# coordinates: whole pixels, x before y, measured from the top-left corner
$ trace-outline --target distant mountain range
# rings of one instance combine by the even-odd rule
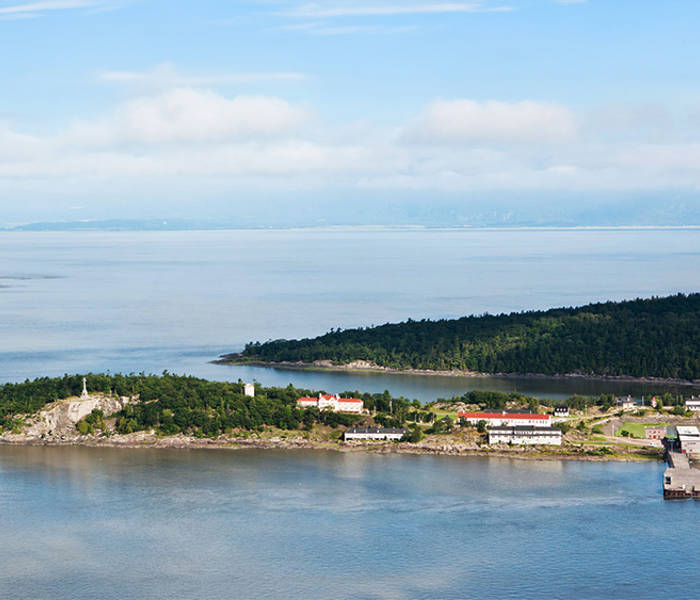
[[[534,195],[517,198],[444,196],[432,199],[407,195],[399,199],[368,196],[348,198],[254,200],[229,206],[210,207],[209,212],[193,217],[186,216],[141,218],[128,213],[117,218],[102,218],[98,213],[79,220],[58,218],[36,222],[6,224],[5,230],[26,231],[104,231],[299,228],[339,226],[404,226],[450,228],[455,227],[481,228],[486,227],[575,227],[700,226],[700,199],[687,194],[664,197],[640,194],[624,198],[596,196],[592,199],[580,193],[540,197]]]

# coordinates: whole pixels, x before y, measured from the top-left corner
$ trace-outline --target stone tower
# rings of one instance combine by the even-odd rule
[[[84,376],[82,380],[83,382],[83,388],[80,397],[81,399],[85,399],[89,398],[86,384],[86,379]]]

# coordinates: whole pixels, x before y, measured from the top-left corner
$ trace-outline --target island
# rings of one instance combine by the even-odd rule
[[[216,362],[317,369],[369,370],[410,373],[435,373],[466,376],[495,375],[607,378],[670,382],[683,385],[700,385],[700,293],[590,304],[584,306],[494,315],[486,314],[469,316],[457,319],[421,320],[343,330],[334,329],[318,337],[295,340],[283,339],[248,343],[241,352],[225,354]]]
[[[669,393],[652,397],[645,405],[629,397],[572,397],[564,402],[491,391],[472,391],[460,396],[425,403],[384,393],[349,391],[336,393],[287,387],[269,387],[243,382],[218,382],[164,372],[160,375],[134,374],[90,374],[38,379],[0,386],[0,444],[75,445],[145,448],[273,448],[369,452],[498,456],[535,459],[622,460],[662,460],[668,427],[700,425],[700,403],[697,398],[675,396]]]

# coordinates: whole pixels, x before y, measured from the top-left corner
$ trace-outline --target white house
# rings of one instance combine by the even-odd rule
[[[489,429],[488,433],[489,439],[489,444],[508,443],[519,445],[561,445],[562,441],[562,434],[561,430],[551,427],[519,426],[512,427],[496,427]]]
[[[243,387],[243,391],[245,396],[252,397],[256,396],[255,395],[255,389],[254,384],[250,383],[245,383]]]
[[[629,410],[633,410],[636,406],[635,402],[629,394],[628,396],[624,398],[620,397],[616,398],[616,407],[624,411]]]
[[[354,427],[347,430],[344,434],[344,440],[399,440],[406,434],[410,432],[410,430],[405,428],[362,428]]]
[[[568,406],[555,406],[553,411],[555,417],[569,417],[570,415],[570,410]]]
[[[694,396],[684,401],[686,411],[696,412],[700,411],[700,399]]]
[[[297,400],[297,406],[300,408],[308,408],[315,407],[321,410],[326,410],[334,412],[342,412],[360,414],[363,412],[363,400],[354,398],[341,398],[337,395],[327,395],[319,394],[318,398],[308,397],[302,397]]]
[[[520,426],[547,427],[551,425],[551,415],[546,414],[528,413],[511,413],[503,411],[501,412],[462,412],[458,413],[458,417],[461,423],[466,423],[472,425],[477,425],[480,421],[484,421],[488,427],[511,427]]]

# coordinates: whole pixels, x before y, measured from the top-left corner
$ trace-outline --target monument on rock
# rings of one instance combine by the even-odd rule
[[[86,378],[84,377],[82,378],[83,384],[83,388],[80,397],[80,399],[88,399],[89,397],[86,384]]]

